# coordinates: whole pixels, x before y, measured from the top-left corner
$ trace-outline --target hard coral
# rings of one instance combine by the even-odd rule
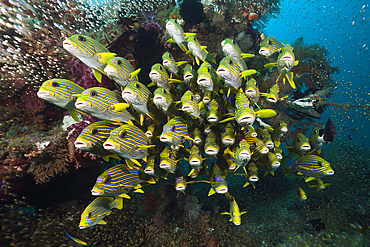
[[[150,29],[154,30],[159,33],[162,33],[164,29],[163,28],[159,23],[159,22],[156,18],[157,16],[155,12],[148,13],[144,12],[141,12],[141,16],[144,23],[143,22],[143,26],[148,32]]]

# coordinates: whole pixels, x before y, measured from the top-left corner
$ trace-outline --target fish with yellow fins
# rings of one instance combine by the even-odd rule
[[[68,110],[71,115],[75,121],[79,121],[78,120],[77,110],[75,106],[75,103],[78,97],[85,89],[81,87],[75,83],[69,80],[64,79],[60,79],[54,78],[56,79],[51,79],[44,82],[39,89],[37,93],[38,97],[48,102],[64,109]]]
[[[270,62],[272,62],[276,61],[279,53],[277,52],[284,47],[284,44],[280,42],[280,41],[273,37],[266,37],[260,44],[259,54],[266,57]]]
[[[225,195],[226,196],[230,203],[230,208],[229,212],[224,212],[220,214],[225,215],[230,215],[230,221],[231,221],[236,225],[241,225],[241,215],[245,214],[246,212],[244,211],[240,212],[240,210],[236,202],[235,198],[230,195],[229,192],[226,192]]]
[[[180,24],[179,25],[175,19],[170,19],[166,24],[166,30],[169,35],[171,38],[166,42],[171,43],[175,43],[179,46],[182,51],[187,52],[188,50],[187,42],[186,38],[191,37],[197,35],[194,33],[184,33],[184,32]]]
[[[282,76],[283,80],[284,85],[286,80],[287,79],[291,87],[294,89],[296,88],[295,84],[293,80],[293,72],[289,72],[293,67],[298,65],[299,61],[295,60],[294,49],[291,45],[288,44],[279,50],[279,55],[276,63],[270,63],[263,66],[266,67],[277,67],[278,69],[279,75],[277,79],[276,78],[276,83]]]
[[[138,76],[137,76],[141,70],[141,69],[134,70],[134,69],[129,61],[128,62],[125,58],[119,57],[114,57],[109,60],[105,68],[104,69],[105,74],[109,77],[108,78],[112,79],[116,82],[122,87],[124,87],[131,82],[138,82]]]
[[[81,219],[79,224],[79,228],[81,229],[85,229],[93,226],[98,224],[101,225],[106,225],[107,223],[103,220],[105,216],[109,215],[111,212],[113,208],[122,209],[123,207],[123,198],[121,197],[98,197],[92,202],[87,206],[81,215]]]
[[[180,66],[187,63],[187,61],[184,61],[176,62],[172,55],[168,52],[165,52],[162,56],[162,60],[163,60],[162,64],[171,75],[174,74],[177,76],[180,76],[179,72],[182,71],[179,69],[179,65]]]
[[[244,60],[242,59],[246,58],[250,58],[256,56],[253,54],[242,53],[241,49],[240,48],[234,39],[227,38],[221,42],[222,49],[225,55],[225,56],[229,56],[235,59],[241,70],[243,72],[248,70],[247,66]],[[246,74],[243,75],[246,76]]]
[[[294,139],[293,142],[293,146],[286,146],[286,147],[290,153],[294,153],[294,158],[295,158],[299,155],[303,155],[309,151],[310,151],[311,147],[309,143],[309,141],[307,137],[300,133],[298,133]]]
[[[99,42],[87,36],[83,35],[74,35],[63,41],[63,48],[73,55],[77,57],[81,61],[93,70],[94,75],[98,82],[102,82],[102,74],[105,74],[104,70],[110,59],[116,56],[116,54],[111,52]]]

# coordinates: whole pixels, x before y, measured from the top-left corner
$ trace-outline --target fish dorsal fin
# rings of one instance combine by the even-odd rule
[[[113,58],[117,55],[116,53],[104,52],[102,53],[96,53],[98,59],[101,63],[106,64],[107,64],[109,60]]]

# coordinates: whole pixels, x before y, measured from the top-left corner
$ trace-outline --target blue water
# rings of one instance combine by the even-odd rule
[[[364,105],[369,104],[370,96],[370,68],[369,47],[370,14],[369,1],[300,1],[282,1],[280,7],[280,14],[276,15],[268,22],[267,27],[263,30],[267,36],[273,36],[284,43],[293,43],[298,37],[303,37],[306,44],[311,44],[316,43],[327,48],[328,52],[328,56],[332,66],[339,66],[339,73],[334,75],[337,87],[329,101],[338,104],[346,103],[356,105]],[[339,139],[344,138],[348,138],[348,133],[353,137],[353,141],[362,144],[366,144],[370,133],[369,119],[370,113],[368,109],[360,108],[347,108],[351,111],[344,111],[341,109],[333,106],[329,106],[323,115],[324,120],[329,117],[333,119],[337,126],[337,136]]]

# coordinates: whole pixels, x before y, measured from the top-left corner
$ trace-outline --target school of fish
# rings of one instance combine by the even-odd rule
[[[218,65],[213,55],[208,52],[206,47],[201,45],[195,33],[184,33],[182,27],[174,20],[169,20],[166,25],[166,31],[171,38],[166,42],[177,44],[182,51],[189,55],[189,61],[177,61],[168,51],[162,55],[163,63],[154,64],[149,74],[152,83],[145,85],[139,82],[138,76],[140,69],[135,70],[127,60],[117,56],[95,40],[87,36],[78,34],[70,37],[63,41],[63,48],[76,57],[92,69],[97,80],[101,82],[103,73],[113,80],[122,88],[120,94],[102,87],[83,88],[71,81],[64,79],[52,79],[44,82],[37,93],[38,97],[69,111],[72,117],[78,122],[78,114],[88,114],[101,120],[89,125],[83,130],[74,143],[76,148],[102,156],[106,162],[111,158],[121,160],[120,164],[108,169],[96,179],[90,194],[98,197],[82,212],[79,228],[84,229],[99,224],[107,224],[104,219],[114,208],[123,209],[123,198],[130,199],[130,193],[144,193],[143,187],[154,184],[160,179],[173,180],[174,188],[179,193],[185,193],[188,184],[196,182],[210,183],[209,196],[215,193],[223,194],[230,203],[230,211],[221,214],[231,215],[230,220],[236,225],[241,225],[241,215],[247,212],[240,211],[236,199],[228,193],[227,176],[242,175],[246,177],[246,185],[256,186],[260,176],[273,175],[283,162],[283,152],[280,146],[283,138],[289,127],[285,122],[279,121],[273,126],[267,124],[263,120],[277,115],[270,107],[262,108],[274,104],[280,99],[278,81],[288,82],[291,87],[295,89],[291,68],[298,65],[294,55],[294,49],[290,44],[285,45],[273,37],[266,37],[261,43],[259,53],[269,61],[265,66],[272,69],[276,67],[279,73],[276,83],[266,92],[261,92],[253,75],[258,72],[254,69],[249,69],[244,60],[256,56],[241,51],[235,40],[227,38],[220,44],[225,55]],[[321,178],[335,174],[328,161],[312,153],[319,153],[323,144],[328,140],[332,141],[335,135],[331,122],[323,128],[314,128],[308,138],[299,132],[290,145],[285,147],[298,159],[288,168],[284,167],[285,173],[303,177],[308,186],[320,189],[326,188]],[[297,192],[302,201],[307,199],[304,191],[299,186]],[[183,167],[184,162],[188,162],[188,166]]]

